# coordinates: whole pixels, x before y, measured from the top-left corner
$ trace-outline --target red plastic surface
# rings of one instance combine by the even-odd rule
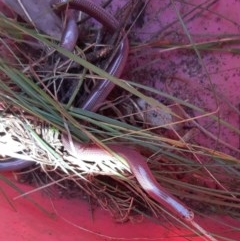
[[[20,194],[1,180],[0,182],[0,240],[17,241],[67,241],[92,240],[90,241],[121,240],[170,240],[174,241],[189,240],[203,240],[200,238],[194,238],[190,231],[182,230],[173,225],[170,225],[169,222],[158,224],[146,219],[140,222],[120,224],[114,222],[109,213],[99,208],[92,215],[88,202],[74,199],[63,199],[49,198],[41,192],[35,192],[29,196],[46,209],[47,213],[43,212],[31,202],[25,198],[13,199]],[[234,33],[239,34],[239,30],[240,16],[239,12],[240,6],[240,1],[228,0],[220,0],[206,13],[203,18],[197,18],[188,23],[188,27],[194,37],[202,34],[208,36],[212,34],[222,33],[227,34]],[[239,103],[239,91],[240,87],[239,74],[239,55],[217,53],[213,58],[209,55],[204,59],[212,80],[220,96],[228,99],[234,107]],[[217,216],[214,217],[198,218],[196,220],[205,228],[209,231],[225,236],[234,240],[240,240],[240,232],[234,231],[229,225],[240,226],[240,222],[229,217]],[[193,98],[198,92],[201,100],[211,107],[212,103],[204,89],[210,83],[202,83],[198,75],[194,76],[187,76],[194,84]],[[164,26],[169,23],[171,23],[176,16],[174,10],[171,13],[165,12],[166,16],[159,21],[156,17],[152,22],[152,26],[146,25],[140,32],[146,32],[146,40],[148,35],[153,34],[156,30],[155,25],[159,30],[160,23]],[[237,148],[239,145],[239,137],[224,130],[224,140]],[[159,4],[166,4],[167,1],[151,0],[147,10],[147,14],[155,13]],[[185,79],[187,74],[185,67],[182,63],[175,74],[180,78]],[[229,115],[229,122],[235,125],[239,125],[239,118],[235,115]],[[162,61],[159,68],[171,68],[172,62],[166,61]],[[225,105],[220,108],[224,116],[228,116],[228,106]],[[31,187],[24,185],[16,184],[26,191],[31,189]],[[204,1],[197,1],[188,1],[197,4]],[[189,239],[186,238],[186,234],[190,234]],[[195,100],[188,96],[193,103]],[[212,14],[216,11],[219,15]],[[235,22],[228,21],[229,18]],[[179,24],[178,28],[183,28]],[[9,177],[13,180],[13,175]],[[159,54],[156,58],[163,55]],[[159,87],[157,83],[155,88]]]
[[[202,239],[194,236],[191,232],[179,228],[163,220],[158,224],[146,219],[139,222],[130,222],[122,224],[117,223],[111,218],[109,213],[99,208],[92,213],[89,205],[87,201],[82,201],[75,199],[70,199],[49,197],[41,191],[35,192],[28,196],[46,210],[41,210],[26,198],[22,197],[15,199],[20,194],[3,181],[0,181],[1,192],[0,199],[0,240],[17,241],[65,241],[72,240],[70,241],[89,240],[94,241],[117,240],[136,240],[140,241],[147,240],[165,240],[180,241],[187,240],[186,235],[192,240],[197,241]],[[228,217],[219,217],[196,218],[197,222],[209,231],[226,236],[235,240],[240,240],[240,233],[232,230],[228,227],[220,223],[224,222],[239,227],[239,222]],[[15,184],[24,191],[28,191],[32,189],[31,187],[17,183]],[[13,175],[8,177],[13,181]]]

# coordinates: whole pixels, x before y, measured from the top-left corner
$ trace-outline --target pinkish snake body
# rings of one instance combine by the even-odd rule
[[[109,148],[126,160],[132,172],[143,189],[156,201],[160,203],[174,213],[180,218],[190,222],[194,216],[193,212],[187,208],[173,196],[168,193],[165,189],[161,187],[152,174],[148,166],[144,157],[136,151],[119,145],[110,145]],[[89,159],[112,160],[114,157],[105,150],[95,145],[86,145],[73,141],[71,146],[67,136],[62,134],[62,142],[64,146],[69,153],[74,153],[83,159]],[[95,111],[97,110],[97,103],[102,103],[114,87],[114,84],[110,81],[106,79],[101,82],[93,91],[89,98],[83,103],[81,107],[86,110]],[[124,38],[119,47],[117,56],[108,70],[109,73],[117,77],[120,76],[127,61],[128,49],[128,42],[127,38]],[[104,25],[111,33],[117,30],[119,25],[116,19],[98,7],[95,10],[94,15],[91,11],[91,15]],[[74,0],[69,2],[67,7],[82,10],[84,4],[84,10],[88,13],[86,8],[88,1]],[[62,0],[54,0],[54,6],[67,1]],[[62,46],[68,49],[74,43],[68,42],[65,47],[63,43]]]
[[[141,186],[146,192],[151,197],[156,201],[160,203],[170,211],[171,211],[175,214],[180,218],[186,221],[191,221],[194,217],[193,212],[187,208],[179,201],[173,196],[166,191],[156,180],[149,168],[144,157],[138,152],[130,148],[124,146],[118,145],[108,145],[109,148],[126,161],[130,168],[132,172]],[[69,141],[67,135],[62,135],[62,142],[64,146],[69,153],[73,153],[77,156],[83,160],[116,160],[116,158],[107,151],[100,147],[95,144],[90,145],[88,144],[82,144],[78,142],[74,141]]]
[[[161,187],[152,174],[148,166],[144,157],[136,151],[119,145],[110,145],[109,148],[113,150],[117,155],[125,159],[134,175],[141,186],[149,196],[172,212],[178,217],[186,221],[192,221],[194,215],[192,211],[187,208],[173,196],[168,193],[165,189]],[[61,9],[65,9],[67,4],[70,9],[75,9],[83,11],[97,19],[101,23],[111,32],[117,31],[119,25],[117,20],[114,17],[99,6],[88,0],[74,0],[70,1],[62,0],[55,0],[51,3],[56,7],[60,7]],[[62,137],[62,141],[65,148],[70,154],[74,152],[84,160],[89,158],[94,159],[101,159],[103,160],[116,158],[105,150],[95,145],[86,145],[73,141],[72,145],[74,149],[73,151],[67,136],[63,134]],[[109,80],[105,79],[99,84],[87,100],[83,103],[81,107],[86,110],[97,111],[97,103],[103,102],[115,85]],[[125,37],[120,44],[116,57],[107,71],[111,74],[118,77],[120,76],[127,60],[128,50],[128,41]],[[76,27],[76,22],[70,17],[64,31],[61,43],[63,47],[71,51],[72,51],[76,43],[76,40],[78,36],[78,31]],[[14,159],[16,160],[3,164],[0,163],[0,171],[5,171],[21,169],[32,164],[32,162],[28,162],[24,160]]]
[[[73,0],[69,1],[63,0],[53,0],[52,3],[53,6],[58,9],[68,9],[68,11],[73,9],[82,11],[88,14],[93,17],[101,23],[109,32],[113,33],[118,30],[119,24],[117,20],[110,14],[104,9],[98,5],[88,0]],[[100,82],[94,89],[88,98],[82,103],[81,108],[92,111],[96,111],[99,103],[103,102],[115,86],[112,82],[107,79]],[[107,70],[108,73],[117,77],[120,77],[127,60],[129,49],[128,38],[124,37],[118,48],[118,51],[114,59]],[[74,21],[74,16],[69,16],[66,27],[65,27],[61,42],[61,46],[70,51],[72,51],[75,47],[78,35],[78,31],[76,29],[76,21]]]

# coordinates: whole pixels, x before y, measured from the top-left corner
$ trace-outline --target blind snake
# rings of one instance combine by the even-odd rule
[[[138,152],[132,149],[117,145],[109,145],[109,148],[113,150],[119,156],[125,159],[134,175],[141,186],[149,196],[172,212],[178,217],[186,221],[192,222],[195,214],[162,187],[160,185],[152,174],[148,166],[144,157]],[[88,0],[53,0],[52,3],[53,7],[61,9],[65,9],[67,6],[71,9],[80,10],[88,14],[93,17],[101,23],[111,32],[117,31],[119,25],[117,20],[110,14],[98,5]],[[105,150],[95,145],[85,145],[71,140],[71,145],[66,135],[62,134],[62,140],[64,148],[71,154],[75,152],[77,155],[81,156],[81,159],[93,158],[100,159],[113,159],[113,156]],[[97,111],[97,103],[103,102],[115,85],[109,80],[105,79],[95,88],[90,96],[81,107],[86,110]],[[127,60],[128,50],[128,41],[125,36],[120,44],[120,47],[114,60],[107,71],[118,78],[122,72]],[[76,27],[76,23],[71,16],[69,17],[68,22],[64,31],[61,43],[62,47],[72,51],[76,43],[76,40],[78,36],[78,31]],[[8,162],[0,162],[0,171],[9,171],[18,170],[30,165],[33,163],[28,161],[13,158],[15,159]],[[74,150],[71,149],[73,145]]]

